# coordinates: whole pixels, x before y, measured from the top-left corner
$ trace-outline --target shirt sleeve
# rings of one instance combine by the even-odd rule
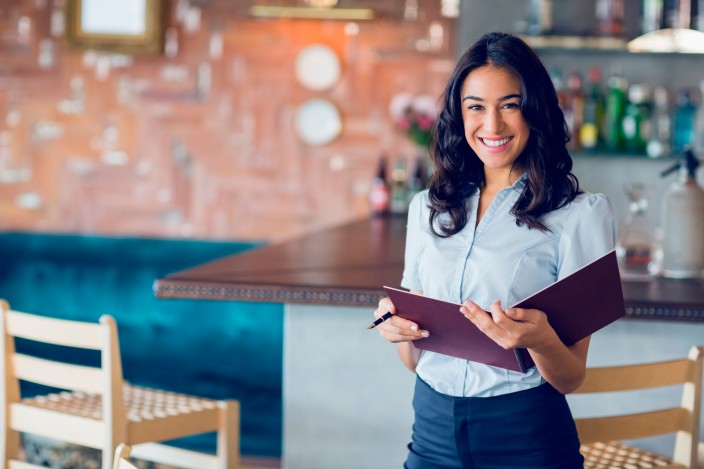
[[[571,212],[562,233],[559,246],[560,258],[558,269],[558,280],[567,276],[615,248],[617,239],[617,224],[614,209],[610,201],[602,194],[586,194],[582,199],[573,201],[568,208]]]
[[[420,279],[419,270],[419,264],[421,255],[423,248],[422,241],[422,215],[425,196],[426,192],[421,192],[413,197],[409,206],[406,236],[404,267],[401,286],[409,290],[423,290]]]

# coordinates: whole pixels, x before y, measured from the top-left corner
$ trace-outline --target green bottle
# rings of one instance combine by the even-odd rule
[[[589,71],[588,76],[589,86],[584,99],[582,123],[579,129],[579,137],[580,147],[584,150],[590,152],[594,152],[603,145],[603,135],[601,131],[603,124],[605,103],[601,84],[602,76],[601,71],[598,67],[594,67]]]
[[[390,205],[389,209],[392,214],[400,214],[407,213],[408,207],[407,187],[406,185],[407,175],[405,159],[400,155],[395,162],[391,177],[392,181]]]
[[[623,133],[622,121],[625,114],[627,81],[622,77],[618,75],[612,75],[608,81],[608,90],[604,123],[604,138],[606,149],[613,152],[621,152],[625,147],[625,141]]]
[[[625,144],[625,148],[628,152],[644,154],[650,137],[650,119],[651,113],[650,94],[650,90],[646,85],[634,84],[629,88],[628,95],[629,99],[622,122],[622,128]]]

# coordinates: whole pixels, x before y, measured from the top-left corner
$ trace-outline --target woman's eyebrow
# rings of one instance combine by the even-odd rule
[[[515,98],[522,99],[522,95],[520,94],[510,94],[499,98],[498,102],[499,101],[504,101]],[[484,101],[484,99],[476,96],[469,95],[462,98],[462,101],[468,100],[483,101]]]
[[[515,98],[522,99],[522,95],[521,94],[517,94],[513,93],[515,94],[510,94],[503,97],[498,100],[500,101],[504,101]]]

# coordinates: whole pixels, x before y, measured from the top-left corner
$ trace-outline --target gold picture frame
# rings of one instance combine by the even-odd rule
[[[164,32],[165,2],[161,0],[67,0],[65,5],[66,31],[65,35],[68,46],[75,49],[93,49],[128,54],[162,54],[164,46]]]

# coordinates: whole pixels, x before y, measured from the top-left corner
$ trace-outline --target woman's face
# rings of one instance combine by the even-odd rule
[[[462,85],[462,101],[465,138],[483,163],[485,174],[509,174],[514,163],[526,146],[530,135],[530,127],[521,113],[521,83],[517,76],[507,70],[492,66],[483,66],[471,72]]]

